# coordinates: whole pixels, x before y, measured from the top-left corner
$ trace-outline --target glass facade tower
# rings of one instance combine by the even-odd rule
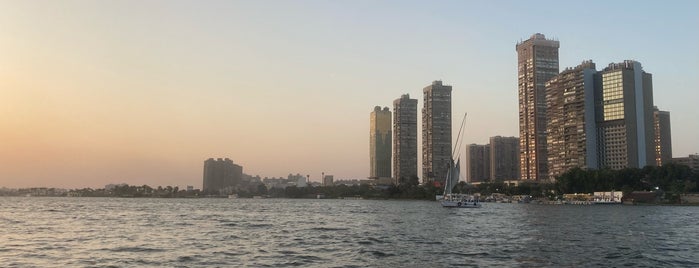
[[[383,108],[376,106],[370,115],[370,178],[390,178],[391,176],[391,123],[391,113],[388,107]]]

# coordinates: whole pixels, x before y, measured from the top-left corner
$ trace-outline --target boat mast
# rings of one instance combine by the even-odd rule
[[[453,149],[452,154],[452,161],[454,158],[455,153],[456,155],[456,151],[459,147],[459,145],[462,139],[461,138],[464,127],[467,114],[468,113],[464,113],[464,116],[462,120],[458,135],[457,136],[457,140]]]
[[[456,160],[454,157],[456,154],[458,148],[460,148],[460,143],[462,140],[461,138],[465,123],[467,113],[465,113],[461,123],[457,137],[457,139],[451,154],[451,157],[447,174],[447,177],[445,183],[445,187],[444,194],[451,194],[452,189],[459,180],[460,172],[459,170],[454,170],[458,167],[455,166],[458,159],[458,156]],[[455,173],[457,174],[455,179],[453,178]]]

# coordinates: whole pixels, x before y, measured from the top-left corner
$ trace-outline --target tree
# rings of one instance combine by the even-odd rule
[[[266,195],[268,191],[267,187],[263,184],[258,184],[257,186],[256,193],[260,195]]]

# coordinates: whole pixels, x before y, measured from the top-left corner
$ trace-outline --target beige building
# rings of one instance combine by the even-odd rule
[[[243,170],[242,166],[234,164],[233,161],[228,158],[222,159],[224,158],[213,159],[215,158],[209,158],[204,162],[203,179],[203,192],[207,194],[227,194],[232,192],[234,186],[241,182],[243,174]]]
[[[655,157],[656,165],[659,166],[672,161],[672,148],[671,135],[670,112],[666,111],[661,111],[656,107],[654,107],[653,117],[654,121],[654,143]]]
[[[510,181],[519,179],[519,138],[515,137],[506,137],[496,136],[490,138],[490,143],[485,145],[470,144],[466,146],[465,176],[467,182],[471,183],[490,182],[499,182]]]
[[[388,107],[381,108],[380,106],[376,106],[370,114],[370,173],[369,178],[391,178],[391,141],[391,113]]]
[[[443,184],[446,180],[447,171],[451,161],[452,155],[452,130],[451,126],[452,122],[451,95],[452,87],[447,85],[443,85],[441,81],[435,81],[431,84],[423,89],[422,130],[422,179],[424,183],[438,182]]]
[[[418,175],[417,171],[418,169],[418,154],[417,135],[418,131],[417,112],[418,99],[410,99],[409,94],[404,94],[398,99],[394,100],[393,105],[393,166],[392,164],[394,184],[415,183],[419,183],[412,180],[417,179]]]
[[[518,57],[518,88],[519,110],[520,166],[521,180],[532,180],[536,181],[548,179],[546,143],[546,116],[545,93],[545,83],[551,78],[559,74],[559,66],[558,41],[546,39],[542,33],[533,34],[530,39],[520,42],[516,46]]]
[[[546,84],[547,138],[547,151],[549,178],[554,178],[575,167],[597,169],[597,136],[594,100],[594,76],[596,72],[595,65],[592,61],[586,61],[573,68],[568,68],[550,80]]]
[[[334,176],[332,175],[325,175],[323,174],[322,182],[322,186],[334,186]]]

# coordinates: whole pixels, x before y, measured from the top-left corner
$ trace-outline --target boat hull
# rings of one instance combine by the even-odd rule
[[[443,207],[458,208],[480,208],[482,205],[478,202],[469,202],[445,201],[441,201],[441,203]]]

